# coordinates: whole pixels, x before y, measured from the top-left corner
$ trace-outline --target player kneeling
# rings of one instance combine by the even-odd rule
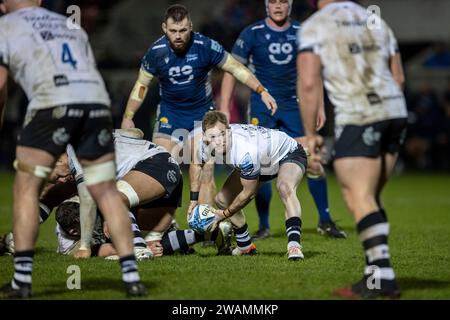
[[[285,208],[286,231],[288,236],[288,260],[295,260],[304,259],[300,242],[301,238],[301,206],[296,194],[297,187],[306,171],[307,163],[307,157],[303,147],[285,133],[251,125],[230,125],[225,115],[221,112],[213,111],[206,114],[202,122],[203,142],[199,144],[194,156],[195,162],[191,169],[191,202],[189,215],[198,204],[197,200],[203,164],[210,162],[230,165],[234,169],[215,199],[216,204],[221,210],[215,211],[215,224],[229,218],[235,229],[237,248],[233,251],[233,255],[256,254],[256,246],[251,242],[246,221],[242,209],[253,199],[257,191],[262,184],[277,177],[277,188]]]

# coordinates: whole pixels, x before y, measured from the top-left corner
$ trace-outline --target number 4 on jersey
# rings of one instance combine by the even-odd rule
[[[63,43],[62,58],[62,62],[66,64],[67,63],[71,65],[74,69],[77,69],[77,62],[73,57],[69,46],[68,43]]]

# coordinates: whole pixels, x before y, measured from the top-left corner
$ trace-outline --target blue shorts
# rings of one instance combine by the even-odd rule
[[[282,102],[278,104],[278,110],[273,117],[270,112],[262,101],[255,101],[252,99],[249,115],[249,124],[257,125],[263,127],[271,129],[278,129],[293,138],[300,138],[305,136],[303,125],[297,101],[296,98],[287,102]]]
[[[156,121],[154,128],[154,138],[160,136],[173,136],[180,140],[179,137],[183,136],[185,133],[189,133],[193,131],[197,126],[201,126],[201,123],[205,114],[209,111],[215,110],[214,106],[204,107],[194,110],[173,110],[163,106],[159,106],[158,109]]]

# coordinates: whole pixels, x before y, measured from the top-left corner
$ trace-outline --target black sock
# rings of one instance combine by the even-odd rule
[[[301,231],[302,223],[302,219],[298,217],[294,217],[289,219],[285,222],[286,227],[286,231],[288,238],[288,247],[300,247],[301,235],[302,229]]]
[[[32,273],[33,263],[34,251],[24,251],[22,252],[16,252],[14,255],[14,261],[15,271],[13,279],[11,284],[14,289],[19,289],[25,287],[31,287],[32,283]]]
[[[388,244],[389,226],[382,212],[378,211],[370,214],[360,221],[357,226],[357,230],[365,251],[366,261],[365,277],[370,277],[372,289],[393,288],[395,287],[395,275],[391,266],[389,250]],[[377,287],[377,281],[380,285],[380,288]]]
[[[252,245],[251,239],[249,233],[247,224],[246,223],[243,227],[235,229],[234,231],[235,231],[236,240],[238,248],[242,251],[249,250]]]
[[[168,233],[164,235],[161,241],[161,245],[163,246],[163,251],[164,255],[170,255],[174,253],[179,250],[186,252],[190,249],[190,246],[198,242],[203,242],[204,236],[196,233],[192,230],[179,230],[173,231]]]
[[[120,261],[122,273],[122,278],[125,283],[133,283],[141,281],[139,275],[138,271],[136,259],[134,255],[124,257],[120,258]]]

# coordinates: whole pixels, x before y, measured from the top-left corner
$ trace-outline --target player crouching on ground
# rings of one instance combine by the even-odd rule
[[[57,252],[64,255],[74,255],[80,248],[81,231],[80,222],[80,201],[78,196],[76,196],[63,202],[58,208],[56,212],[56,218],[57,224],[56,229],[56,233],[58,241],[58,247]],[[90,248],[92,256],[105,257],[117,255],[117,253],[113,246],[109,237],[107,237],[103,231],[101,219],[97,219],[95,225]]]
[[[74,197],[63,202],[58,208],[56,212],[56,218],[57,224],[56,231],[58,242],[58,247],[57,252],[64,255],[74,255],[80,247],[81,232],[80,221],[80,203],[78,197]],[[171,255],[177,252],[187,252],[192,244],[206,240],[204,236],[192,230],[167,230],[160,240],[149,242],[148,243],[151,248],[154,257],[160,257],[164,255]],[[90,248],[91,248],[92,256],[103,257],[109,260],[113,260],[117,259],[117,252],[111,242],[107,228],[105,229],[99,216],[97,218],[92,237]],[[134,231],[140,233],[139,227],[134,219],[132,225]],[[222,237],[222,241],[226,241],[223,234],[219,234],[216,238]]]
[[[143,226],[152,225],[151,231],[162,233],[169,228],[177,207],[181,206],[182,186],[182,176],[179,166],[166,150],[161,147],[143,139],[143,133],[138,129],[114,130],[114,144],[116,149],[117,177],[117,187],[122,200],[129,210],[139,207],[140,211],[139,220]],[[87,257],[91,255],[90,249],[91,237],[96,218],[95,210],[80,210],[81,236],[81,247],[79,257]],[[78,184],[83,182],[83,172],[72,150],[68,147],[69,164]],[[139,232],[134,214],[129,212],[134,232]],[[81,207],[83,202],[92,204],[90,197],[81,197]],[[143,243],[144,250],[147,249],[145,242],[139,241]]]
[[[277,177],[277,188],[285,208],[286,229],[288,237],[288,260],[295,260],[305,259],[300,244],[302,223],[301,216],[301,207],[296,193],[297,187],[306,171],[307,165],[307,157],[303,147],[285,133],[251,125],[230,125],[224,113],[213,111],[206,114],[202,122],[203,142],[198,144],[199,148],[194,153],[194,163],[191,172],[191,193],[196,194],[199,190],[200,180],[203,164],[212,161],[218,164],[228,164],[234,169],[215,199],[216,204],[221,210],[216,211],[216,225],[226,219],[230,219],[235,229],[237,247],[233,251],[233,255],[256,254],[256,246],[251,242],[245,217],[242,210],[255,196],[256,192],[262,184]],[[189,215],[198,202],[199,201],[191,201]]]
[[[204,236],[194,233],[190,230],[179,230],[169,234],[169,238],[164,238],[164,235],[171,225],[177,208],[181,206],[181,202],[183,186],[182,174],[178,164],[164,148],[144,139],[142,131],[138,129],[123,129],[114,131],[114,142],[116,150],[116,158],[118,173],[117,187],[124,203],[131,210],[136,208],[136,217],[129,211],[132,222],[133,231],[135,235],[135,242],[142,243],[140,235],[141,231],[149,233],[145,239],[151,250],[156,255],[162,255],[162,247],[166,247],[165,254],[170,254],[178,250],[187,251],[191,245],[205,240]],[[81,211],[80,218],[82,242],[80,251],[84,251],[86,256],[90,256],[91,235],[95,224],[95,215],[89,210]],[[211,239],[215,241],[220,254],[226,254],[229,249],[230,243],[226,228],[221,228],[217,232],[213,233]],[[68,148],[69,163],[78,183],[83,181],[82,172],[72,152]],[[92,200],[81,198],[87,202]]]

